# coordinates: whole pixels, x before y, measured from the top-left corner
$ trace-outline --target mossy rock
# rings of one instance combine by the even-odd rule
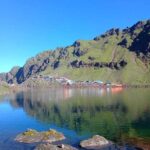
[[[37,131],[32,129],[29,129],[21,134],[25,135],[23,136],[33,136],[37,134],[38,132]]]
[[[49,143],[59,141],[65,139],[65,136],[63,134],[56,131],[52,129],[51,129],[47,131],[39,132],[35,130],[31,129],[28,129],[28,130],[18,135],[15,139],[16,141],[24,143],[30,143],[43,142],[47,142]]]

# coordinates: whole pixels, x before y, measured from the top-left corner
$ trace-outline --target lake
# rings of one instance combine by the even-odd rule
[[[67,138],[64,142],[72,145],[77,146],[81,140],[89,138],[93,135],[97,134],[101,135],[110,140],[129,149],[134,149],[134,146],[143,147],[150,146],[150,89],[124,89],[124,90],[116,88],[112,89],[86,88],[81,89],[61,88],[55,89],[31,89],[24,92],[15,93],[11,93],[10,95],[0,97],[0,150],[30,150],[34,148],[35,144],[23,144],[15,142],[14,139],[18,133],[23,132],[29,128],[35,129],[39,131],[47,130],[51,128],[63,133]]]

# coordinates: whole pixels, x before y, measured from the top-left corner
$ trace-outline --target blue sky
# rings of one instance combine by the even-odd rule
[[[17,65],[22,66],[28,58],[29,58],[44,50],[53,49],[57,47],[71,45],[76,39],[93,39],[95,36],[100,34],[113,27],[117,27],[124,28],[131,25],[140,20],[150,19],[150,0],[0,0],[0,72],[4,72],[9,71],[12,67]]]

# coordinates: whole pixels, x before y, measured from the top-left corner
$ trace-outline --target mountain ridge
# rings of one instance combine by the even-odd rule
[[[22,83],[32,76],[37,74],[57,76],[65,76],[72,79],[77,80],[99,80],[115,82],[130,84],[146,84],[150,83],[150,19],[145,21],[140,21],[135,24],[131,27],[126,28],[122,30],[118,28],[113,28],[107,31],[103,35],[97,36],[92,40],[79,40],[75,41],[72,45],[62,48],[58,48],[54,50],[41,52],[34,57],[28,59],[23,67],[16,67],[12,68],[10,72],[0,74],[0,79],[9,83],[16,83],[20,84]]]

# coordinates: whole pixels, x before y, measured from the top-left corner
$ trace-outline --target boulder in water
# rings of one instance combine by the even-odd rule
[[[43,142],[47,142],[49,143],[59,141],[65,139],[65,136],[63,134],[56,131],[52,129],[48,130],[49,131],[39,132],[37,131],[32,129],[28,129],[28,130],[18,135],[15,139],[16,141],[24,143],[30,143]]]
[[[114,144],[103,137],[98,135],[96,135],[91,138],[87,140],[82,141],[80,144],[81,147],[87,149],[91,149],[96,150],[101,149],[105,148],[104,149],[108,148],[108,149],[112,147],[113,145]]]

